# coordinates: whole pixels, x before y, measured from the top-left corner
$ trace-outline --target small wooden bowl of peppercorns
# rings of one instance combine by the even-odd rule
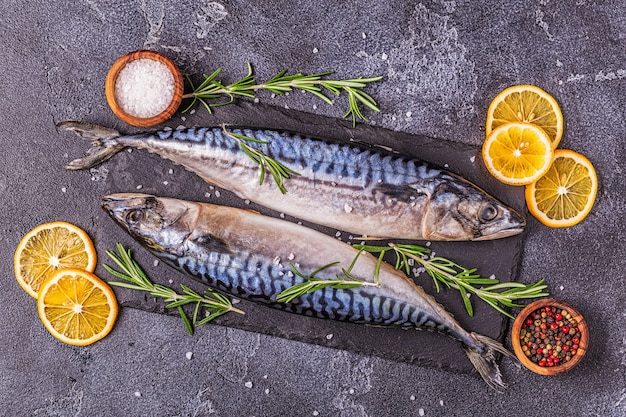
[[[525,367],[538,374],[545,375],[556,375],[569,371],[581,361],[587,349],[589,335],[586,323],[582,315],[568,304],[554,299],[542,299],[528,305],[519,313],[514,322],[512,332],[512,343],[515,354]]]

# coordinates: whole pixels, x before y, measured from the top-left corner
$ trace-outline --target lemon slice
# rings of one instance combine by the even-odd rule
[[[52,222],[37,226],[25,235],[19,243],[14,255],[14,268],[17,281],[28,294],[35,298],[42,282],[58,269],[65,267],[77,267],[92,272],[96,265],[96,251],[90,238],[83,230],[72,224],[64,222]]]
[[[483,143],[482,152],[483,159],[489,172],[502,182],[511,185],[525,185],[534,182],[546,173],[550,166],[554,152],[550,140],[544,131],[540,128],[530,124],[518,123],[508,123],[493,130]]]
[[[79,346],[89,345],[101,339],[111,331],[117,317],[118,307],[115,296],[111,288],[103,281],[91,273],[81,269],[71,268],[65,268],[55,271],[41,286],[38,298],[38,311],[43,324],[52,335],[59,340],[68,344]]]
[[[532,85],[518,85],[507,88],[497,95],[488,108],[486,124],[486,134],[489,135],[494,129],[507,123],[514,122],[528,123],[542,128],[551,140],[553,149],[557,147],[563,134],[563,117],[559,106],[555,99],[542,89]]]
[[[553,162],[548,172],[537,181],[527,186],[525,192],[526,200],[530,213],[545,225],[552,227],[568,227],[577,224],[587,216],[595,202],[598,185],[597,175],[591,162],[585,156],[570,150],[560,149],[555,151]]]

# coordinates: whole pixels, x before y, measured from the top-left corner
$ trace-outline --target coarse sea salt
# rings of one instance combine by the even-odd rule
[[[115,95],[118,103],[123,111],[134,117],[147,118],[156,116],[165,110],[172,101],[174,94],[174,76],[166,65],[151,59],[138,59],[129,63],[119,72],[115,87]]]

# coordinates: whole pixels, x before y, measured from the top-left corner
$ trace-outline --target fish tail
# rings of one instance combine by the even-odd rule
[[[486,336],[475,333],[471,333],[472,338],[476,341],[471,346],[465,345],[464,348],[467,355],[474,367],[489,386],[500,392],[504,391],[507,387],[506,383],[502,380],[502,376],[498,365],[496,361],[496,354],[499,353],[511,359],[517,364],[519,364],[517,358],[500,343]]]
[[[121,136],[119,132],[113,129],[108,128],[93,124],[77,121],[66,120],[57,123],[57,127],[65,130],[72,131],[83,139],[91,141],[92,146],[87,152],[85,157],[73,160],[65,168],[69,170],[79,170],[88,169],[98,165],[107,160],[125,147],[114,140]]]

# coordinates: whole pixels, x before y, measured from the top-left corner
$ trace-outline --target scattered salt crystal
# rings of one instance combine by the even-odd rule
[[[142,189],[144,187],[141,185],[137,185],[136,188],[138,190]]]
[[[277,266],[278,265],[280,264],[281,258],[278,256],[276,256],[273,260],[273,264]]]
[[[338,230],[335,234],[335,237],[340,237],[341,236],[341,232],[339,231]]]
[[[415,395],[411,395],[410,398],[411,401],[417,400],[416,399]]]
[[[334,334],[331,333],[331,334],[326,335],[326,339],[329,340],[331,340],[333,338]]]
[[[141,397],[141,393],[138,391],[137,391],[134,393],[135,397]]]
[[[411,111],[407,111],[409,112],[406,112],[406,117],[409,118],[412,116],[412,112]]]
[[[382,60],[386,60],[388,59],[388,55],[386,53],[382,53],[381,58]]]
[[[440,406],[443,406],[444,405],[444,401],[442,400],[440,400],[439,404],[440,402]]]
[[[564,290],[564,286],[562,284],[559,288],[560,290]]]
[[[180,130],[182,130],[186,128],[184,125],[180,125],[175,129]]]
[[[316,411],[313,411],[312,415],[314,416],[318,416],[319,414],[319,412],[315,410]]]
[[[276,94],[274,93],[272,93],[270,97],[272,98],[272,99],[276,97]]]
[[[318,48],[316,47],[313,48],[313,53],[315,54],[319,52]]]
[[[181,120],[184,121],[186,121],[186,117],[182,116],[181,115]]]
[[[285,214],[284,213],[280,213],[279,217],[282,219],[286,218],[285,217]]]
[[[352,207],[347,204],[344,205],[344,210],[346,213],[350,213],[352,211]]]
[[[471,158],[470,156],[470,160],[473,164],[475,162],[476,156],[472,156]]]
[[[420,408],[418,411],[418,415],[420,416],[424,416],[425,414],[425,413],[424,409]]]
[[[289,260],[293,260],[295,256],[293,253],[290,253],[287,258]]]
[[[350,388],[348,392],[350,393],[348,394],[354,394],[355,390],[352,388]]]
[[[189,114],[191,115],[195,114],[196,110],[194,109],[192,110],[191,110]]]
[[[247,388],[251,388],[253,387],[253,383],[250,381],[248,381],[243,385]]]
[[[65,193],[67,192],[67,188],[66,187],[62,187],[61,190],[64,194]]]
[[[288,277],[290,278],[294,277],[294,275],[292,271],[288,271],[287,274]]]
[[[362,38],[365,39],[367,38],[365,37],[367,37],[365,32],[362,33]]]
[[[231,301],[232,304],[236,304],[240,303],[241,300],[236,298],[232,298]]]
[[[429,247],[431,246],[432,242],[428,241],[427,243],[426,241],[426,246]]]
[[[269,388],[266,388],[264,392],[266,395],[269,395],[269,391],[270,392]]]
[[[168,171],[168,172],[170,175],[174,173],[174,170],[170,168]]]
[[[215,191],[215,196],[219,198],[221,196],[221,192],[218,190]]]
[[[257,97],[255,98],[254,99],[254,103],[257,103],[257,105],[260,101],[258,97]]]
[[[316,104],[313,104],[313,108],[315,111],[318,107]]]
[[[115,95],[120,106],[125,112],[134,117],[147,118],[156,116],[165,110],[171,102],[174,95],[174,77],[168,67],[160,62],[150,59],[139,59],[129,63],[119,72],[115,87]]]
[[[159,260],[154,260],[153,264],[155,268],[156,267],[157,267],[159,263]]]
[[[168,181],[163,181],[163,184],[167,186],[169,183]]]
[[[168,280],[169,284],[173,284],[173,280],[171,279]]]
[[[248,205],[249,203],[250,205],[250,200],[246,199],[245,201],[244,199],[244,203]]]
[[[186,353],[186,358],[189,360],[191,360],[193,356],[193,352],[190,351]]]

